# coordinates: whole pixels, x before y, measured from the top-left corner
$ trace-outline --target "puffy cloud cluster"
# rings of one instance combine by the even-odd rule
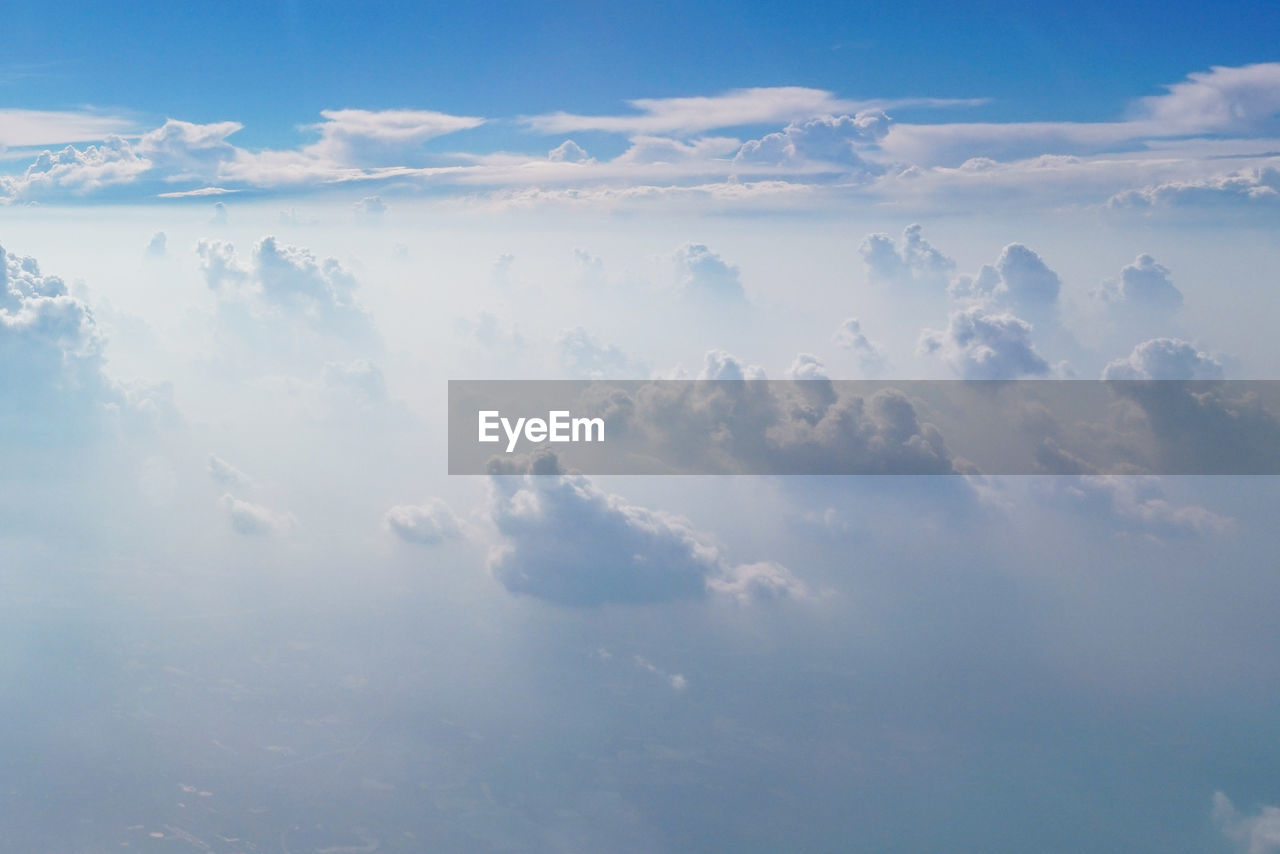
[[[47,438],[71,435],[91,429],[98,417],[108,414],[139,416],[152,422],[174,417],[171,390],[166,386],[137,382],[122,384],[109,379],[103,371],[105,340],[87,304],[69,294],[66,284],[57,276],[42,274],[35,258],[17,256],[0,248],[0,421],[7,436],[20,436],[29,432]]]
[[[359,284],[354,276],[334,258],[319,259],[308,249],[281,243],[272,235],[258,241],[248,262],[242,260],[231,243],[215,239],[201,239],[196,248],[206,282],[224,300],[246,302],[264,314],[274,313],[301,320],[314,330],[369,339],[374,335],[372,320],[354,296]]]
[[[1021,315],[1037,319],[1049,319],[1055,315],[1062,281],[1035,251],[1020,243],[1013,243],[1005,246],[994,265],[984,265],[976,275],[959,275],[949,286],[949,293],[956,299],[973,303],[1005,307]]]
[[[775,564],[735,566],[726,561],[719,546],[681,517],[635,505],[601,490],[586,477],[556,473],[554,459],[537,474],[492,476],[491,518],[505,542],[493,548],[488,565],[495,578],[512,593],[533,596],[563,605],[587,607],[616,603],[654,603],[703,597],[711,593],[722,593],[743,602],[761,598],[776,599],[803,594],[804,586],[784,568]]]
[[[991,313],[978,305],[952,312],[948,328],[944,331],[926,330],[921,339],[921,351],[941,356],[964,380],[1005,380],[1028,376],[1043,376],[1049,373],[1049,364],[1036,352],[1031,339],[1032,325],[1009,312]]]
[[[1114,360],[1107,365],[1101,377],[1105,380],[1214,380],[1223,378],[1223,366],[1216,358],[1184,340],[1168,338],[1158,338],[1146,341],[1136,346],[1126,358]]]
[[[1140,254],[1133,263],[1122,268],[1120,282],[1105,282],[1100,291],[1101,299],[1115,306],[1145,312],[1170,313],[1179,308],[1183,301],[1182,293],[1172,282],[1170,271],[1148,254]]]
[[[889,235],[881,233],[868,235],[859,247],[859,253],[870,275],[874,280],[889,281],[910,280],[932,282],[941,281],[955,266],[954,261],[931,245],[922,235],[922,227],[918,224],[911,224],[904,230],[900,249]]]
[[[1108,206],[1114,208],[1137,208],[1170,207],[1199,204],[1208,205],[1246,203],[1280,203],[1280,170],[1271,164],[1239,170],[1207,178],[1171,181],[1116,193],[1108,201]]]
[[[742,287],[738,268],[725,262],[720,256],[704,245],[689,243],[677,250],[673,257],[677,272],[679,286],[686,295],[694,298],[721,301],[741,301],[745,299],[745,293]]]
[[[1103,380],[1131,381],[1115,385],[1116,392],[1135,405],[1147,423],[1154,440],[1155,463],[1169,470],[1185,470],[1189,464],[1194,473],[1233,473],[1246,474],[1280,469],[1280,421],[1271,407],[1274,403],[1259,398],[1248,382],[1236,385],[1222,382],[1224,372],[1220,361],[1183,340],[1163,338],[1142,342],[1125,359],[1113,361],[1104,369]]]
[[[889,117],[879,110],[840,116],[820,116],[789,124],[783,130],[743,144],[735,156],[735,162],[768,165],[807,165],[834,167],[843,172],[863,171],[878,172],[880,167],[869,164],[857,153],[859,148],[872,145],[887,132]]]
[[[614,397],[610,428],[623,441],[629,431],[637,431],[661,451],[661,458],[679,465],[685,462],[741,473],[776,471],[821,474],[830,472],[943,474],[956,471],[941,433],[933,425],[921,421],[911,400],[897,390],[887,388],[865,396],[827,380],[821,360],[806,354],[797,357],[792,374],[806,382],[791,384],[738,381],[764,379],[763,372],[721,351],[711,351],[699,379],[709,382],[643,386],[626,402]]]

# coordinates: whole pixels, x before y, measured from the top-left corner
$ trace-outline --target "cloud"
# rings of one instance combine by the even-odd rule
[[[1127,358],[1110,361],[1104,369],[1102,376],[1103,380],[1214,380],[1223,378],[1223,366],[1216,358],[1198,349],[1189,342],[1178,339],[1159,338],[1146,341],[1134,347]]]
[[[361,338],[370,338],[375,335],[371,318],[355,298],[358,283],[354,276],[334,258],[319,259],[308,249],[279,242],[274,236],[266,236],[255,244],[250,262],[242,262],[231,243],[214,239],[200,239],[196,248],[207,284],[225,300],[246,300],[262,314],[274,312],[302,320],[314,329]]]
[[[532,129],[545,134],[569,133],[579,131],[602,131],[626,134],[692,133],[719,128],[758,124],[788,122],[826,114],[856,112],[856,104],[836,98],[829,91],[800,87],[771,87],[734,90],[718,96],[634,99],[627,102],[638,114],[621,116],[588,116],[559,112],[526,118],[525,122]]]
[[[579,163],[585,162],[591,159],[586,151],[573,140],[566,140],[559,145],[549,151],[547,157],[552,162]]]
[[[447,504],[442,499],[432,498],[420,505],[400,505],[390,508],[384,516],[384,523],[387,529],[406,542],[428,545],[432,545],[463,536],[462,525]]]
[[[843,320],[833,337],[833,342],[840,347],[851,352],[856,356],[863,371],[869,374],[877,374],[885,368],[886,358],[877,346],[870,341],[863,331],[859,319],[850,317]]]
[[[363,164],[379,153],[398,152],[437,137],[477,127],[484,123],[483,117],[459,116],[424,110],[384,110],[342,109],[320,111],[325,121],[310,127],[321,135],[319,141],[303,149],[303,154],[321,161],[342,164]]]
[[[829,164],[846,172],[853,171],[879,172],[880,168],[869,164],[858,155],[857,149],[871,145],[885,135],[890,119],[881,111],[866,111],[853,116],[821,116],[790,124],[783,130],[743,144],[735,156],[735,162],[772,165]]]
[[[872,279],[882,281],[936,281],[948,274],[955,266],[954,261],[931,245],[922,237],[922,228],[918,223],[905,227],[900,250],[889,235],[881,233],[867,235],[859,247],[859,253]]]
[[[1235,67],[1214,66],[1208,71],[1190,73],[1186,80],[1168,86],[1165,94],[1139,99],[1135,121],[1155,124],[1165,134],[1272,134],[1280,130],[1280,61]]]
[[[612,344],[602,344],[581,326],[559,331],[554,342],[561,362],[574,378],[595,379],[613,379],[640,378],[646,376],[647,372],[643,365],[632,361],[620,348]]]
[[[1225,837],[1233,842],[1240,854],[1277,854],[1280,850],[1280,808],[1263,805],[1255,815],[1242,815],[1227,796],[1221,792],[1215,792],[1213,799],[1213,819]]]
[[[942,436],[932,424],[921,421],[911,400],[895,388],[864,395],[826,379],[822,361],[809,354],[800,354],[793,367],[798,383],[763,383],[764,372],[722,351],[709,351],[698,382],[644,385],[632,396],[624,394],[610,398],[609,428],[622,444],[633,434],[644,437],[644,447],[679,471],[684,464],[702,470],[748,473],[785,471],[798,474],[853,473],[953,473],[956,469]]]
[[[731,596],[767,591],[777,599],[798,588],[797,583],[782,567],[777,568],[778,585],[748,583],[749,570],[739,574],[722,556],[720,547],[682,517],[632,504],[618,496],[603,492],[586,477],[551,473],[540,475],[499,475],[491,478],[491,518],[505,541],[492,549],[488,566],[497,580],[512,593],[532,596],[563,605],[589,607],[613,603],[642,604],[699,598],[720,591],[711,584],[723,579]]]
[[[1238,170],[1202,179],[1174,181],[1123,191],[1110,197],[1107,204],[1113,208],[1137,208],[1170,207],[1201,204],[1272,204],[1280,202],[1280,170],[1273,166],[1261,166]]]
[[[1223,534],[1233,529],[1234,521],[1197,505],[1176,505],[1165,498],[1158,478],[1127,475],[1086,475],[1073,480],[1064,490],[1071,499],[1106,516],[1153,535],[1176,536]]]
[[[290,514],[277,512],[262,506],[235,497],[229,493],[222,496],[219,503],[226,514],[231,527],[236,533],[246,536],[270,536],[286,532],[297,526],[297,520]]]
[[[171,390],[165,385],[142,382],[118,383],[105,375],[105,338],[86,303],[71,295],[61,277],[42,274],[36,259],[8,253],[0,246],[0,425],[5,435],[48,439],[84,434],[109,415],[142,419],[140,423],[153,424],[176,417]]]
[[[161,231],[157,231],[152,236],[148,243],[145,251],[148,256],[155,257],[164,257],[167,253],[167,237],[165,232]]]
[[[1170,271],[1148,254],[1140,254],[1133,263],[1122,268],[1120,282],[1105,282],[1099,290],[1099,298],[1117,308],[1144,313],[1156,312],[1167,314],[1177,310],[1182,305],[1183,299],[1182,293],[1172,282]]]
[[[0,148],[31,147],[101,140],[114,135],[125,135],[135,131],[134,121],[122,117],[87,111],[54,111],[11,109],[0,109]]]
[[[211,454],[207,460],[207,470],[212,480],[217,484],[227,489],[246,489],[252,486],[252,479],[223,459]]]
[[[1050,122],[894,124],[881,145],[894,160],[925,166],[960,163],[973,157],[987,157],[1002,160],[1020,159],[1043,154],[1088,154],[1123,151],[1139,140],[1159,140],[1199,134],[1217,134],[1244,137],[1274,134],[1280,127],[1280,63],[1264,63],[1239,67],[1214,67],[1208,71],[1192,73],[1186,79],[1167,87],[1167,93],[1138,99],[1125,120],[1106,122]]]
[[[681,674],[671,674],[655,665],[643,656],[636,655],[633,660],[635,665],[641,669],[654,674],[666,681],[674,691],[684,691],[688,686],[688,680]]]
[[[952,312],[948,328],[944,331],[926,330],[921,339],[921,351],[941,356],[960,377],[970,380],[1005,380],[1028,376],[1043,376],[1049,373],[1049,365],[1036,351],[1031,340],[1032,325],[1009,312],[990,313],[979,305]]]
[[[706,245],[689,243],[679,248],[673,256],[680,288],[686,296],[722,301],[745,301],[745,293],[741,285],[738,268],[725,262],[719,255],[709,249]]]
[[[855,101],[839,98],[829,91],[803,87],[759,87],[733,90],[716,96],[632,99],[626,103],[637,111],[630,115],[605,115],[589,116],[558,112],[524,118],[525,124],[533,130],[547,134],[571,133],[578,131],[601,131],[624,134],[690,134],[713,129],[800,121],[820,116],[856,114],[860,112],[889,109],[896,106],[970,106],[982,103],[980,99],[909,98],[886,100]]]
[[[357,215],[369,220],[377,221],[388,211],[389,207],[380,196],[371,196],[363,198],[353,206]]]
[[[760,562],[738,565],[721,575],[708,580],[709,589],[743,604],[803,597],[808,594],[807,588],[786,568],[774,562]]]

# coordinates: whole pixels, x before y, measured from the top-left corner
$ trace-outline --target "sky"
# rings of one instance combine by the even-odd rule
[[[1280,852],[1276,478],[1102,473],[1082,461],[1089,444],[1166,460],[1206,438],[1222,450],[1278,447],[1280,419],[1226,381],[1276,379],[1280,252],[1280,18],[1261,7],[1189,5],[649,4],[619,12],[588,4],[224,4],[212,10],[51,3],[4,10],[0,90],[0,752],[0,848],[21,852],[512,851],[545,852]],[[814,429],[823,454],[866,440],[870,464],[927,451],[939,476],[610,476],[576,473],[545,457],[471,477],[447,475],[447,381],[462,379],[745,379],[796,380],[802,398],[690,399],[664,410],[659,428],[767,438],[765,459],[797,429]],[[1008,416],[1038,443],[1040,475],[995,477],[962,458],[921,399],[855,396],[840,380],[1205,380],[1215,391],[1165,410],[1147,397],[1118,398],[1094,432],[1031,408]]]

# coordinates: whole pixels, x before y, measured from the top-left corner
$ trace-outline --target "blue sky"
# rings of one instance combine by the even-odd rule
[[[803,11],[784,3],[650,3],[621,8],[598,4],[228,3],[175,13],[171,4],[148,2],[117,9],[73,3],[19,4],[6,11],[6,56],[0,68],[0,105],[62,110],[86,105],[137,111],[152,120],[173,117],[199,122],[241,120],[248,144],[280,145],[295,125],[312,122],[321,109],[412,107],[464,114],[511,116],[557,110],[606,113],[628,98],[709,94],[736,87],[797,85],[828,89],[850,98],[924,96],[993,99],[976,120],[1103,120],[1117,117],[1128,101],[1211,65],[1241,65],[1273,58],[1280,21],[1257,4],[1129,3],[1022,4],[1018,3],[807,4]]]

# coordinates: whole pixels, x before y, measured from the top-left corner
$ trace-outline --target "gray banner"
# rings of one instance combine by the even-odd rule
[[[565,471],[598,474],[1280,474],[1280,381],[787,381],[654,380],[648,381],[450,381],[449,386],[449,474],[551,473]]]

